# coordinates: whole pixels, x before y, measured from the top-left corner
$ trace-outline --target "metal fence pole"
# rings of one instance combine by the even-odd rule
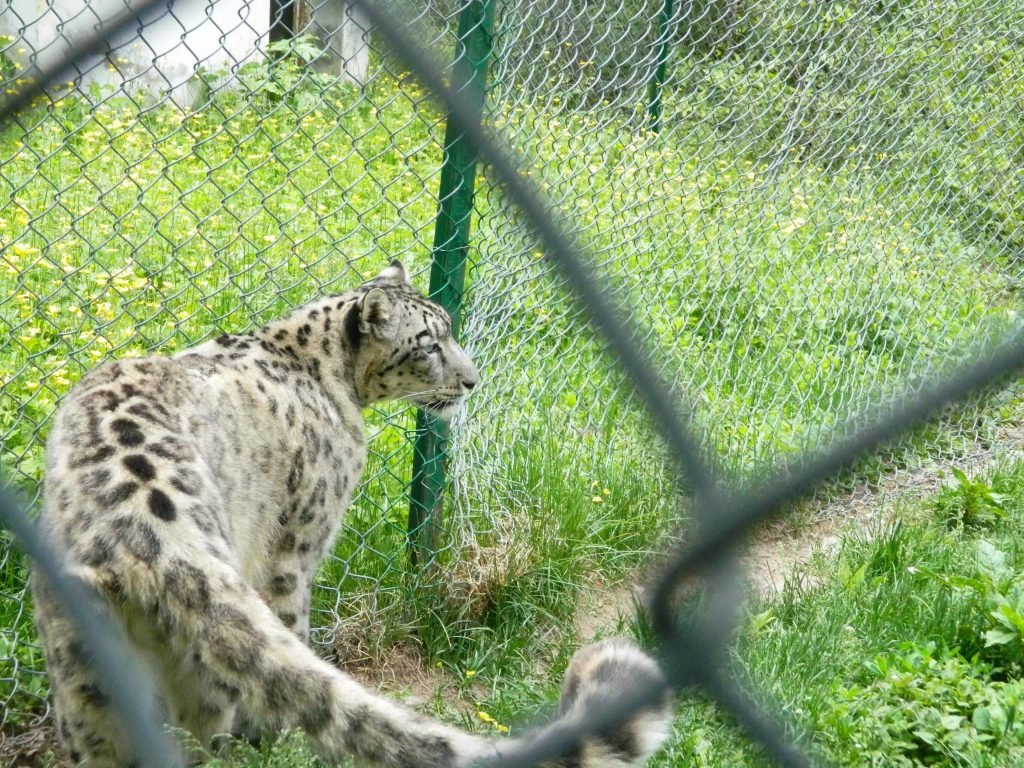
[[[460,323],[478,157],[473,145],[466,141],[449,114],[446,120],[443,163],[440,177],[438,214],[436,218],[429,295],[449,311],[452,319],[452,333],[457,336]],[[437,552],[437,540],[446,474],[447,424],[421,410],[418,415],[411,484],[408,536],[412,564],[429,562]],[[462,9],[459,16],[458,39],[453,70],[454,83],[459,90],[464,90],[476,109],[475,120],[481,120],[487,79],[487,67],[491,54],[494,0],[471,0]]]
[[[661,125],[662,106],[661,97],[666,77],[667,61],[670,49],[670,25],[674,10],[674,0],[665,0],[658,21],[658,35],[657,42],[658,48],[657,61],[653,79],[649,84],[648,101],[649,128],[655,132],[659,132]]]

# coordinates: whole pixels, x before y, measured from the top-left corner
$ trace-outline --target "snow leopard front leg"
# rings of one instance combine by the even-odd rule
[[[290,629],[304,642],[308,643],[310,634],[310,613],[313,582],[317,567],[329,549],[342,515],[337,510],[347,507],[348,492],[344,491],[329,503],[322,488],[329,487],[325,477],[314,475],[311,481],[302,485],[277,518],[288,521],[271,544],[268,573],[259,591],[264,600],[282,623]]]

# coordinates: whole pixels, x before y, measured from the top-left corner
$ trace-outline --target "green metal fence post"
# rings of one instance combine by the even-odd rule
[[[664,83],[666,78],[667,62],[670,50],[670,41],[671,33],[670,26],[674,10],[674,0],[665,0],[658,21],[658,35],[657,42],[658,48],[657,61],[654,76],[649,85],[648,96],[648,121],[649,127],[653,132],[658,132],[661,126],[662,108],[661,100]]]
[[[440,177],[438,214],[436,220],[429,290],[430,296],[448,310],[452,319],[453,335],[457,335],[460,324],[469,236],[478,161],[475,151],[460,135],[449,115],[444,140],[444,157]],[[413,564],[429,562],[437,552],[437,541],[446,475],[447,424],[420,410],[417,419],[417,435],[414,446],[408,530],[410,557]],[[460,12],[457,44],[453,74],[454,85],[467,89],[478,108],[478,119],[482,117],[493,22],[494,0],[470,0]]]

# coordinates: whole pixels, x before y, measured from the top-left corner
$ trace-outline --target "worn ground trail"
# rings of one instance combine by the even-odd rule
[[[1001,461],[1024,459],[1024,425],[1011,425],[999,429],[996,439],[984,444],[976,444],[960,456],[933,460],[911,469],[889,473],[872,483],[860,482],[851,490],[829,500],[810,503],[799,515],[796,524],[784,519],[768,524],[755,538],[744,558],[751,587],[764,597],[780,592],[787,578],[804,576],[803,569],[817,550],[827,554],[837,550],[844,535],[873,535],[898,513],[902,505],[935,495],[947,480],[952,467],[960,469],[970,476],[983,474]]]
[[[822,500],[813,500],[802,505],[799,510],[762,526],[744,552],[742,560],[750,590],[764,598],[780,593],[788,578],[810,579],[806,567],[817,551],[825,555],[837,552],[845,536],[870,536],[881,530],[907,504],[933,496],[948,481],[950,469],[957,468],[972,476],[983,474],[1001,461],[1024,459],[1024,425],[1013,424],[1000,427],[990,441],[974,444],[960,455],[943,457],[923,462],[912,468],[892,471],[871,482],[860,481],[849,490]],[[598,587],[582,603],[576,624],[580,642],[588,642],[601,633],[607,634],[634,614],[636,601],[643,601],[644,591],[634,584],[611,589]]]

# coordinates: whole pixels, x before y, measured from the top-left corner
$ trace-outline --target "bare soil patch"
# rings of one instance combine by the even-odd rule
[[[44,760],[48,752],[58,752],[57,736],[53,724],[53,718],[41,714],[24,728],[20,728],[15,732],[0,732],[0,766],[8,766],[12,768],[39,768],[46,764]]]
[[[816,552],[828,555],[837,551],[843,536],[854,534],[871,536],[897,515],[902,503],[919,501],[936,494],[947,480],[950,468],[958,468],[970,476],[982,474],[1001,461],[1024,458],[1024,425],[1010,425],[1000,430],[996,439],[988,443],[978,444],[961,456],[926,463],[908,470],[892,472],[873,482],[860,482],[853,489],[834,498],[811,503],[795,522],[784,518],[768,524],[758,533],[745,555],[749,584],[757,593],[767,596],[780,592],[787,578],[808,578],[805,568]]]

